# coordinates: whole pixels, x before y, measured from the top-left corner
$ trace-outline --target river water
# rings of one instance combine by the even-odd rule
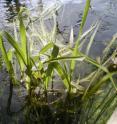
[[[82,14],[84,5],[86,0],[20,0],[17,2],[16,3],[17,0],[0,0],[0,29],[3,30],[7,28],[12,22],[13,18],[16,16],[21,6],[24,6],[28,8],[32,11],[32,15],[36,15],[35,14],[40,12],[40,9],[42,12],[42,9],[53,5],[53,4],[57,2],[62,3],[61,12],[58,18],[59,27],[61,31],[63,34],[67,34],[69,35],[71,25],[72,27],[73,25],[74,29],[75,36],[77,36],[79,27],[78,23],[81,21]],[[101,20],[101,24],[95,39],[96,41],[93,46],[92,48],[94,48],[94,52],[93,50],[94,55],[100,55],[104,46],[104,44],[107,40],[108,42],[117,31],[117,22],[116,24],[117,16],[117,1],[115,0],[114,1],[110,0],[92,0],[91,7],[88,18],[87,17],[87,22],[84,30],[88,29],[92,23],[93,23],[97,20]],[[65,37],[69,37],[67,36],[65,35]]]
[[[74,37],[77,37],[79,27],[79,23],[81,20],[83,9],[83,8],[85,4],[85,0],[39,0],[18,0],[20,1],[14,0],[0,0],[0,30],[5,30],[10,27],[11,24],[12,26],[13,19],[17,14],[21,6],[24,6],[30,9],[31,11],[33,16],[35,16],[37,12],[39,13],[44,8],[51,6],[56,2],[58,2],[62,3],[61,11],[59,16],[58,17],[58,22],[60,31],[62,32],[65,37],[65,39],[66,43],[68,39],[67,38],[69,35],[71,26],[74,27],[74,31],[75,35]],[[84,29],[85,30],[89,28],[91,24],[98,20],[102,21],[95,39],[94,45],[93,45],[91,50],[93,54],[97,56],[102,54],[102,50],[105,46],[105,45],[112,37],[117,31],[117,0],[92,0],[91,4],[91,8],[87,19],[86,25]],[[3,90],[3,95],[1,95],[5,97],[0,97],[1,102],[2,101],[0,105],[0,112],[2,112],[5,114],[3,111],[4,111],[4,106],[7,101],[6,99],[3,99],[8,97],[8,90],[7,88],[3,88],[2,84],[0,87],[1,87],[2,91],[0,90],[1,93]],[[0,75],[0,81],[4,83],[5,75],[6,75],[4,71],[2,72],[1,70]],[[1,120],[1,116],[2,114],[0,113],[0,121],[1,123],[4,119],[4,123],[6,124],[7,122],[6,118],[2,118]],[[13,101],[14,103],[12,104],[19,104],[19,102],[17,101]],[[14,100],[16,97],[17,96],[14,96]],[[13,108],[16,109],[16,108],[17,107]]]

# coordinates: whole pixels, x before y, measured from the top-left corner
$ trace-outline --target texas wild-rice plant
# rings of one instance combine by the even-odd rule
[[[9,33],[5,31],[0,34],[0,47],[5,64],[10,76],[11,82],[11,87],[16,84],[20,85],[24,85],[28,93],[26,105],[26,123],[40,123],[44,124],[49,123],[64,123],[93,124],[104,124],[107,120],[116,106],[116,93],[117,89],[115,84],[116,70],[109,69],[110,67],[113,68],[110,60],[115,60],[116,54],[116,49],[109,55],[110,49],[116,40],[116,34],[113,38],[109,45],[105,49],[103,55],[100,59],[91,58],[89,53],[97,31],[100,23],[101,22],[97,22],[93,25],[85,32],[83,34],[83,27],[84,27],[90,6],[90,0],[86,0],[86,4],[84,9],[84,13],[83,15],[77,40],[74,43],[73,33],[74,35],[73,28],[71,28],[69,43],[65,45],[57,38],[57,30],[56,13],[52,12],[53,26],[51,29],[47,29],[45,22],[48,18],[41,17],[36,21],[31,21],[27,28],[24,23],[22,16],[23,10],[21,10],[18,16],[19,18],[19,32],[15,31],[17,30],[16,25],[14,29],[15,37],[14,37]],[[74,75],[74,70],[82,68],[77,65],[85,66],[91,70],[86,74],[82,76],[80,71],[78,71],[77,78]],[[11,47],[8,51],[5,47],[3,39],[6,39],[11,46]],[[54,84],[58,81],[64,86],[59,89],[54,88]],[[82,49],[86,42],[88,42],[85,53]],[[11,101],[7,109],[10,111],[10,107]],[[39,24],[37,29],[37,23]]]

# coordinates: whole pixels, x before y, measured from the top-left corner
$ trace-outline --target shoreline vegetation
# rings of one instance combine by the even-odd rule
[[[21,8],[16,21],[14,21],[14,34],[11,34],[11,32],[4,31],[0,33],[0,48],[2,55],[3,65],[5,64],[6,69],[9,75],[9,95],[7,105],[7,113],[11,116],[15,115],[22,112],[25,117],[24,123],[29,124],[61,124],[59,123],[68,124],[106,124],[116,107],[117,99],[117,91],[116,78],[117,73],[116,58],[117,51],[116,47],[113,51],[110,51],[116,44],[117,35],[114,35],[112,39],[109,43],[104,50],[102,55],[97,58],[92,58],[89,53],[95,38],[97,32],[101,22],[98,21],[91,25],[91,26],[88,30],[84,32],[83,30],[91,5],[90,0],[86,0],[86,4],[85,5],[81,23],[80,24],[79,33],[76,41],[74,41],[74,30],[71,26],[70,38],[67,44],[63,44],[57,36],[58,28],[56,18],[56,9],[59,9],[59,7],[55,9],[47,9],[39,18],[34,20],[29,16],[29,12],[24,8]],[[19,110],[14,112],[11,108],[13,91],[15,87],[24,88],[26,92],[24,102],[24,106]],[[77,78],[74,70],[78,70],[82,67],[86,68],[86,75],[82,75],[80,71],[78,71]],[[52,28],[48,29],[46,24],[48,19],[52,20],[53,24]],[[9,49],[5,47],[4,41],[8,42],[10,46]],[[85,52],[83,49],[85,46]]]

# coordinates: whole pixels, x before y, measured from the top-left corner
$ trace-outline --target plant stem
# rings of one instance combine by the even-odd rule
[[[9,95],[7,103],[7,114],[11,115],[11,110],[10,109],[12,101],[13,91],[13,86],[12,77],[10,80],[9,93]]]

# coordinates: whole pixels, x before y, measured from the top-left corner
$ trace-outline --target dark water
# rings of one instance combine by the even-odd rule
[[[101,25],[98,32],[96,38],[96,42],[97,40],[99,44],[103,41],[105,41],[111,39],[114,33],[115,34],[117,32],[117,28],[116,30],[117,24],[116,22],[117,18],[117,1],[115,0],[114,1],[110,0],[92,0],[92,5],[87,21],[87,25],[86,23],[85,29],[88,29],[92,23],[96,21],[97,20],[101,20]],[[60,1],[60,0],[0,0],[0,29],[3,29],[11,23],[8,22],[12,22],[13,19],[18,12],[20,7],[23,6],[27,7],[28,8],[32,11],[32,16],[36,15],[36,13],[40,13],[40,10],[49,6],[50,6],[57,1],[57,2]],[[81,20],[83,8],[84,6],[85,0],[61,0],[62,1],[61,2],[63,5],[61,10],[59,22],[59,26],[60,30],[66,33],[70,31],[70,27],[73,26],[75,34],[77,35],[78,31],[78,24]],[[41,6],[40,8],[40,5],[43,5]],[[42,6],[44,7],[42,8],[41,8]]]
[[[87,19],[87,22],[84,30],[88,29],[92,23],[93,23],[98,20],[101,20],[101,24],[97,34],[95,40],[94,44],[92,48],[92,51],[94,55],[100,55],[102,51],[102,50],[105,46],[105,43],[111,39],[113,35],[117,32],[117,0],[92,0],[91,9],[89,15]],[[19,11],[20,7],[24,6],[25,7],[29,8],[31,11],[33,16],[37,15],[36,14],[36,13],[40,13],[43,9],[44,8],[50,6],[58,0],[31,0],[33,1],[27,0],[0,0],[0,30],[4,30],[12,25],[13,20]],[[58,22],[60,31],[63,33],[63,37],[65,38],[65,41],[67,41],[67,37],[69,37],[70,27],[73,26],[74,28],[75,36],[77,37],[79,27],[79,23],[81,20],[85,0],[62,0],[62,4],[63,4],[58,16]],[[12,117],[6,117],[2,115],[6,115],[5,111],[5,107],[7,103],[7,99],[5,98],[8,98],[9,91],[8,86],[9,88],[9,82],[6,82],[6,73],[1,71],[0,74],[0,82],[1,80],[0,87],[0,91],[1,95],[0,100],[1,101],[0,106],[0,123],[9,124],[9,123],[14,123],[18,121],[17,119],[13,118],[13,121],[10,122],[11,118]],[[12,109],[15,110],[19,110],[18,106],[22,105],[22,100],[16,96],[17,92],[17,91],[16,89],[13,98]],[[20,98],[22,95],[24,94],[20,94]],[[23,92],[22,90],[21,93]]]
[[[117,31],[117,22],[116,24],[117,18],[117,0],[114,1],[110,0],[92,0],[91,9],[88,16],[86,25],[85,26],[84,30],[88,29],[93,22],[94,24],[97,20],[101,21],[100,28],[99,26],[98,33],[96,35],[95,41],[93,46],[92,47],[92,51],[94,55],[100,55],[102,51],[102,49],[106,46],[103,44],[107,43]],[[62,29],[64,30],[63,27],[66,27],[66,32],[70,32],[69,31],[70,26],[74,26],[74,31],[77,36],[78,32],[78,27],[80,27],[76,24],[79,23],[81,20],[82,12],[84,5],[84,0],[83,1],[83,2],[79,4],[78,4],[71,2],[70,2],[65,5],[64,4],[64,9],[62,21],[60,23]]]

